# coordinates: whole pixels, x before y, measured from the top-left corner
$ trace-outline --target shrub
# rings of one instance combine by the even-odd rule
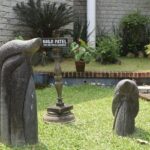
[[[121,46],[120,44],[120,40],[118,39],[114,36],[108,36],[97,40],[96,56],[96,60],[102,63],[103,64],[116,63],[118,61],[119,51]]]
[[[34,36],[47,37],[51,37],[53,32],[54,31],[59,29],[64,26],[69,24],[69,23],[73,22],[73,11],[72,7],[64,3],[56,4],[58,3],[47,2],[41,3],[41,0],[35,0],[37,1],[32,0],[28,0],[28,2],[25,2],[17,3],[15,7],[14,6],[14,10],[19,17],[22,22],[32,29]]]
[[[144,53],[144,45],[146,45],[149,41],[149,32],[150,34],[148,27],[149,22],[149,18],[139,13],[141,12],[137,11],[123,17],[120,23],[120,25],[119,29],[121,33],[122,43],[122,55],[126,55],[128,52],[135,53],[133,54],[137,55],[139,51],[143,51]]]

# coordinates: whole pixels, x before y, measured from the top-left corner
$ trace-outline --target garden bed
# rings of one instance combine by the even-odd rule
[[[73,85],[86,83],[93,84],[110,86],[115,85],[120,80],[125,78],[137,80],[136,81],[138,85],[146,84],[150,84],[150,69],[149,65],[150,61],[148,58],[121,58],[121,65],[117,64],[109,65],[102,65],[94,61],[87,65],[86,66],[86,71],[84,72],[76,72],[75,69],[74,60],[72,59],[65,59],[61,64],[63,72],[62,71],[63,80],[65,85]],[[39,66],[32,68],[34,69],[35,83],[43,85],[41,81],[47,81],[47,84],[54,84],[53,73],[54,63],[51,63],[45,66]],[[43,74],[44,79],[41,78],[42,74]],[[40,76],[40,79],[37,77]]]
[[[150,59],[148,58],[129,58],[123,57],[125,58],[120,58],[121,64],[113,64],[103,65],[97,62],[93,61],[86,65],[85,71],[92,72],[108,71],[119,72],[117,71],[130,72],[150,72]],[[75,68],[74,59],[64,59],[61,63],[62,71],[65,72],[76,71]],[[52,62],[44,66],[41,65],[33,67],[33,70],[36,72],[53,72],[54,68],[54,63]]]

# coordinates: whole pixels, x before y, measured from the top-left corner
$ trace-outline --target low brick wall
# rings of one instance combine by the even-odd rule
[[[150,72],[109,72],[111,71],[103,72],[92,72],[88,71],[90,72],[62,72],[63,79],[64,78],[119,78],[117,79],[122,78],[132,78],[130,79],[135,78],[133,79],[140,78],[150,78]],[[54,75],[54,73],[52,72],[45,72],[43,73],[47,74],[51,77],[55,76]],[[36,73],[40,73],[40,72],[34,72]],[[41,72],[42,73],[44,72]]]
[[[62,72],[63,80],[63,84],[66,85],[75,85],[88,84],[102,86],[115,86],[120,80],[125,79],[129,79],[134,80],[137,84],[138,85],[150,85],[150,72],[143,72],[145,73],[139,72],[101,72]],[[36,85],[39,86],[49,85],[54,85],[55,82],[54,77],[54,73],[52,72],[34,72],[34,80]]]

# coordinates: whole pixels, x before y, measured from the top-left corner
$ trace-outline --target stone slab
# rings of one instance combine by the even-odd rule
[[[149,101],[150,101],[150,93],[145,94],[147,93],[139,93],[139,97],[144,100]]]
[[[142,93],[150,93],[150,86],[146,85],[142,86],[138,86],[139,92]]]

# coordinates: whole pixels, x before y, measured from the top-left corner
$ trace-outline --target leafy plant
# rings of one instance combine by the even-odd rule
[[[54,31],[59,29],[64,26],[69,24],[69,23],[73,22],[73,11],[72,7],[67,5],[68,4],[62,3],[58,4],[54,2],[55,3],[50,2],[46,2],[42,3],[41,0],[28,0],[28,2],[25,2],[17,3],[15,7],[14,6],[14,10],[19,17],[22,22],[32,29],[33,33],[35,36],[46,37],[51,37],[53,32]]]
[[[138,51],[144,51],[144,45],[145,45],[149,42],[149,38],[150,32],[148,26],[149,22],[149,18],[148,17],[143,15],[138,11],[137,11],[123,17],[120,23],[120,28],[119,26],[120,34],[120,35],[122,39],[122,46],[123,52],[122,50],[122,55],[126,55],[129,52],[131,52],[135,54],[136,56],[138,53]]]
[[[82,21],[78,16],[75,20],[74,24],[73,39],[73,40],[77,42],[79,39],[82,39],[87,42],[87,25],[86,21]]]
[[[15,37],[15,39],[20,40],[24,40],[23,36],[19,35]]]
[[[108,36],[97,40],[96,58],[96,60],[102,63],[103,64],[116,63],[118,61],[119,51],[121,47],[120,43],[120,39],[119,41],[116,37],[112,36]]]
[[[145,51],[147,55],[150,55],[150,44],[149,44],[145,46]]]
[[[76,42],[72,42],[70,48],[70,50],[74,55],[76,61],[85,61],[85,63],[89,63],[91,60],[95,52],[95,49],[87,45],[87,43],[81,39],[80,38],[78,43]]]

